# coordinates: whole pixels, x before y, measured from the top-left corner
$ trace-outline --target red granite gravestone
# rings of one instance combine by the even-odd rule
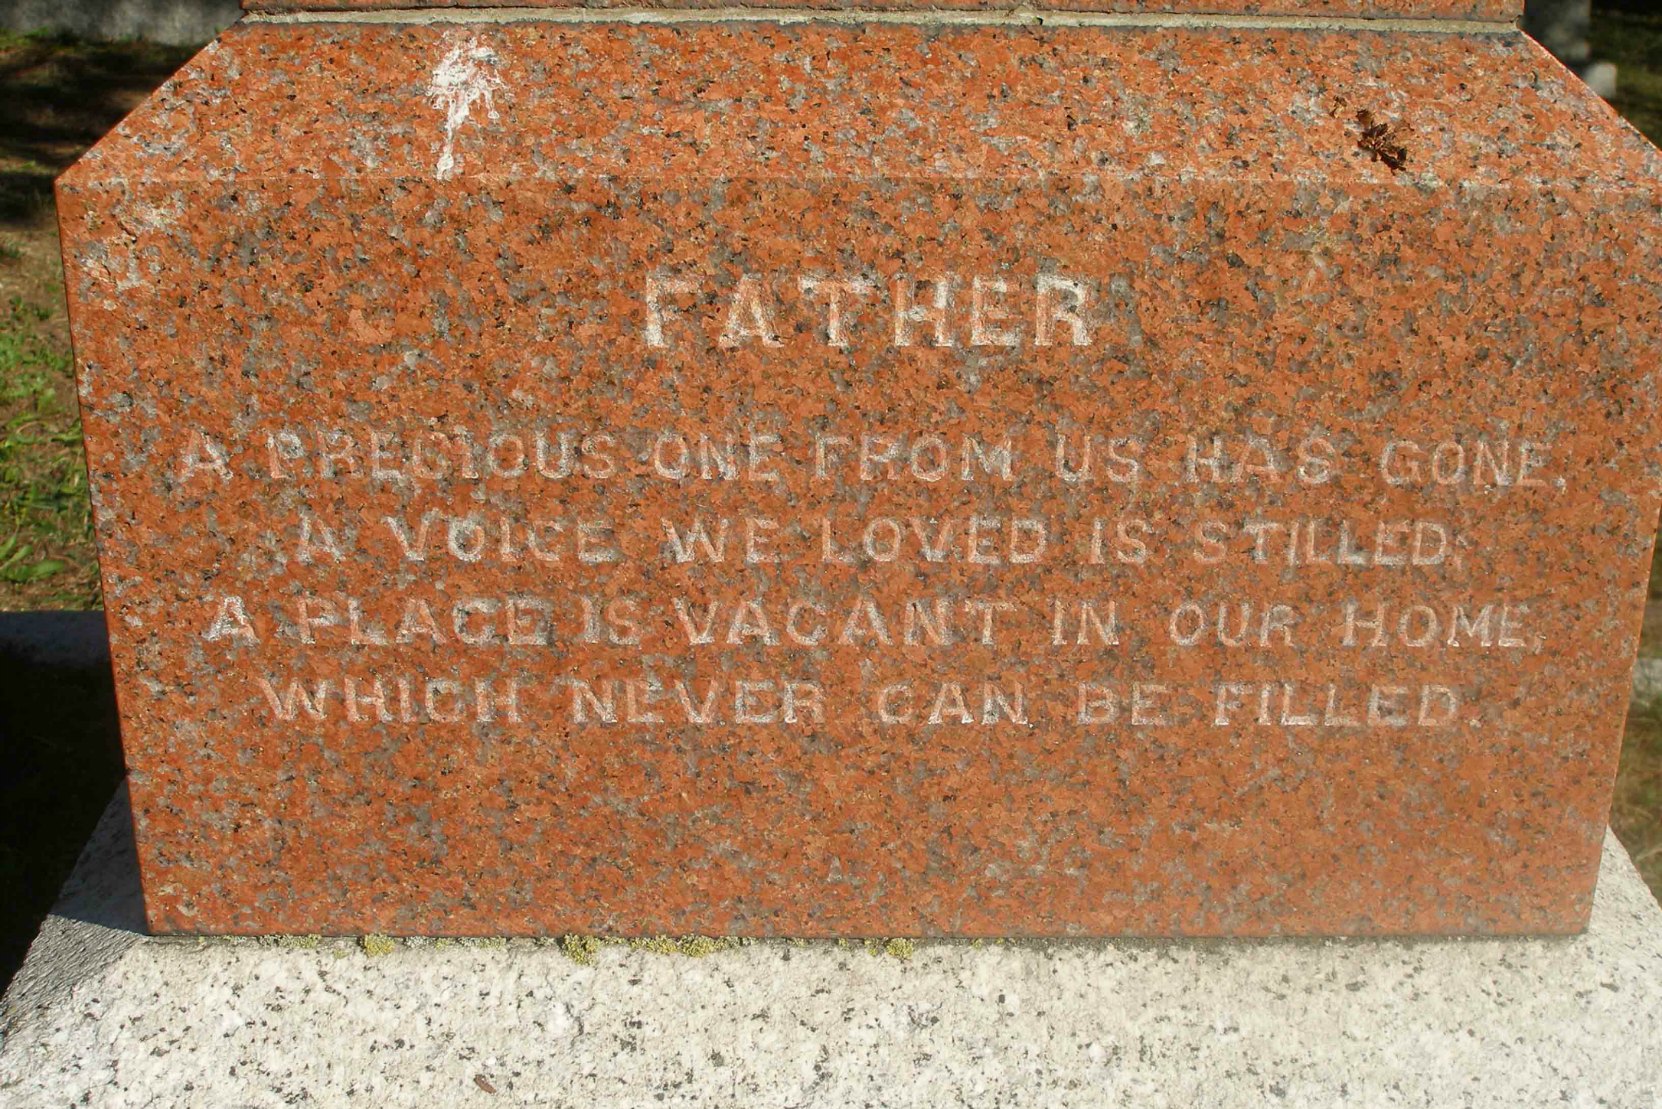
[[[70,306],[150,925],[161,932],[1233,935],[1575,931],[1590,911],[1658,509],[1658,314],[1662,301],[1656,152],[1510,25],[1516,5],[1492,1],[1334,3],[1179,5],[1264,19],[940,14],[905,5],[885,17],[561,11],[259,15],[223,35],[59,182]]]

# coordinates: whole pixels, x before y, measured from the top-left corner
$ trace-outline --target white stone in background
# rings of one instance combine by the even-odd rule
[[[1632,704],[1646,706],[1662,701],[1662,658],[1642,658],[1636,660],[1632,698]]]
[[[136,38],[162,44],[200,46],[234,22],[241,14],[237,0],[5,0],[0,3],[0,28],[21,34],[38,33],[66,34],[95,40],[116,41]]]
[[[12,1108],[75,1105],[224,1109],[293,1105],[366,1106],[776,1107],[1127,1106],[1139,1109],[1272,1106],[1581,1107],[1655,1109],[1662,1104],[1662,913],[1613,839],[1608,840],[1592,928],[1576,939],[1283,942],[1104,942],[987,946],[923,943],[911,962],[823,944],[761,943],[699,959],[609,948],[581,967],[553,948],[520,941],[488,947],[409,945],[374,959],[344,940],[302,950],[256,941],[147,940],[132,935],[133,881],[123,799],[119,797],[4,1004],[0,1102]]]
[[[1614,98],[1618,89],[1618,70],[1614,63],[1606,61],[1596,61],[1588,64],[1577,72],[1594,93],[1604,99],[1609,100]]]

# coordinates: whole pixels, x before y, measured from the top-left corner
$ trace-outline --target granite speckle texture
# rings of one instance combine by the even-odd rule
[[[242,25],[213,45],[60,181],[68,288],[149,922],[159,932],[1219,935],[1576,931],[1589,914],[1658,509],[1658,155],[1523,37],[1157,29],[522,24],[493,26]]]
[[[1662,913],[1612,836],[1587,934],[1576,938],[1393,941],[923,943],[907,961],[823,943],[761,942],[698,959],[603,947],[589,966],[528,940],[490,947],[406,945],[373,959],[344,939],[309,947],[268,941],[148,939],[131,935],[137,916],[112,904],[136,895],[119,799],[75,881],[79,891],[52,919],[0,1011],[0,1097],[10,1109],[46,1109],[69,1104],[180,1109],[371,1103],[386,1107],[534,1105],[630,1109],[643,1105],[852,1107],[1081,1106],[1127,1103],[1159,1109],[1324,1109],[1343,1104],[1395,1109],[1499,1109],[1551,1105],[1652,1109],[1662,1098]],[[23,989],[46,963],[63,970],[48,988]]]
[[[729,0],[514,0],[509,4],[496,0],[242,0],[246,11],[333,11],[399,9],[414,10],[484,8],[618,8],[643,9],[768,7],[781,8],[855,10],[1061,10],[1137,14],[1214,15],[1453,19],[1511,21],[1522,15],[1523,0],[1039,0],[1035,3],[1001,0],[759,0],[741,5]]]

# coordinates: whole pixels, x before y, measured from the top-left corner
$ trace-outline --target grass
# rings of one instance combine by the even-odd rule
[[[73,385],[52,194],[52,180],[191,55],[193,49],[134,42],[92,43],[59,37],[0,33],[0,609],[96,608],[101,604],[78,415]]]
[[[15,296],[0,313],[0,583],[7,607],[84,609],[98,607],[100,599],[79,418],[69,386],[70,358],[41,328],[51,317],[51,309]]]
[[[97,608],[101,604],[77,408],[73,386],[52,193],[52,180],[191,55],[193,49],[141,43],[91,43],[60,37],[0,33],[0,610]]]

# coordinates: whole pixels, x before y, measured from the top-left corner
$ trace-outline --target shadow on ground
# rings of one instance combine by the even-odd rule
[[[0,830],[0,954],[0,990],[10,980],[122,777],[122,759],[103,612],[0,613]]]
[[[53,217],[51,185],[55,177],[142,101],[160,83],[186,61],[197,48],[136,43],[98,43],[44,37],[20,39],[7,37],[0,58],[0,227],[32,228]]]

